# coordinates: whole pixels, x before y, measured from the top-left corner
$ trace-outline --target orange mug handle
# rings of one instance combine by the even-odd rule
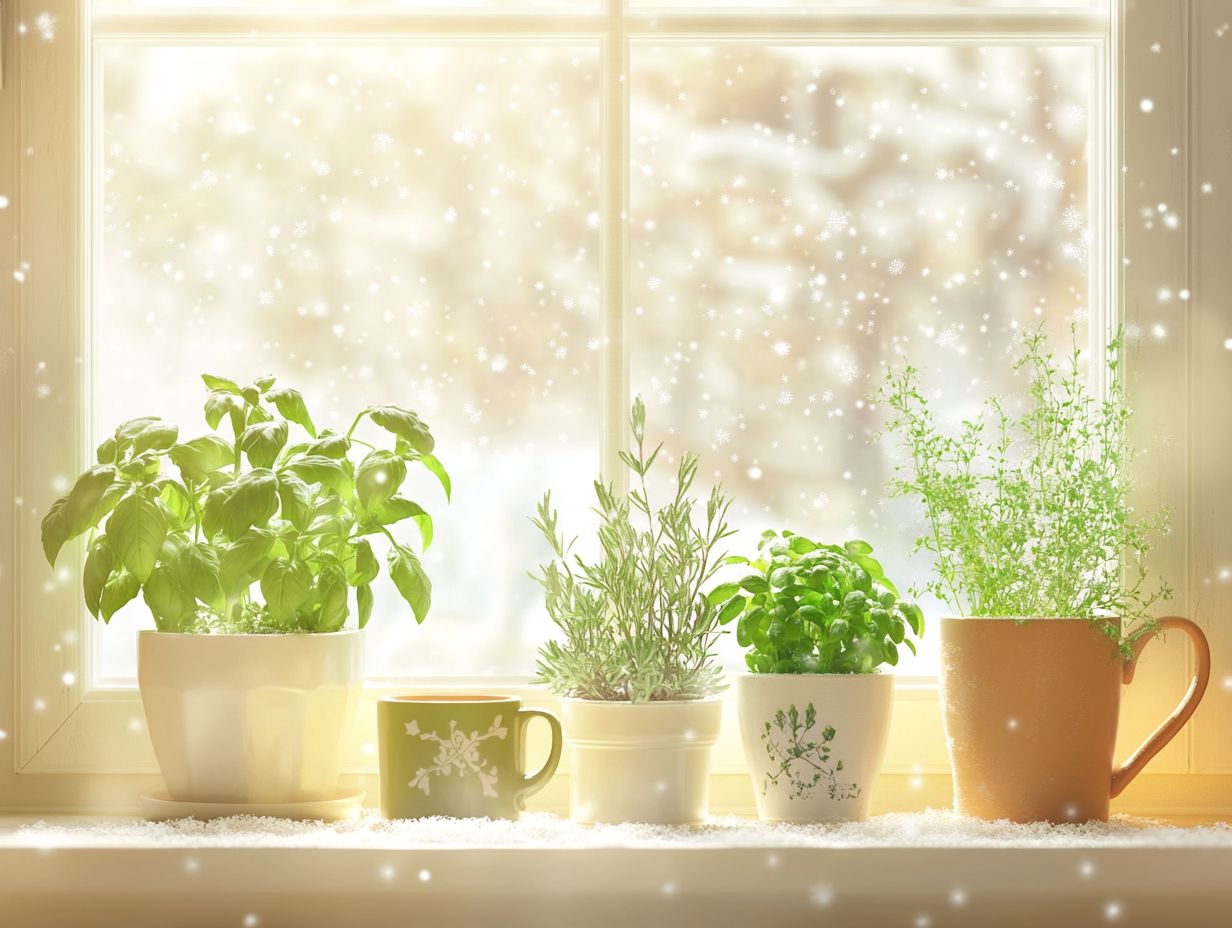
[[[1186,618],[1170,616],[1159,619],[1154,633],[1137,639],[1133,647],[1133,657],[1124,661],[1123,684],[1132,683],[1138,659],[1148,643],[1164,630],[1174,628],[1184,632],[1193,644],[1197,661],[1194,675],[1183,698],[1168,718],[1111,775],[1111,798],[1117,797],[1155,755],[1172,740],[1194,713],[1208,685],[1211,665],[1210,651],[1207,639],[1199,626]]]

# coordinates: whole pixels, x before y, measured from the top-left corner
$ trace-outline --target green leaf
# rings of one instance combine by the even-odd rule
[[[224,507],[226,503],[235,492],[236,488],[235,483],[225,483],[210,492],[207,496],[203,507],[202,518],[202,531],[208,539],[212,539],[221,531]]]
[[[238,396],[242,395],[242,391],[236,382],[228,379],[208,374],[202,374],[201,377],[206,386],[212,390],[218,390],[233,394]]]
[[[361,504],[367,507],[377,506],[395,494],[406,477],[406,462],[399,456],[384,450],[378,450],[366,455],[360,463],[356,473],[355,488]]]
[[[276,381],[275,375],[266,375],[255,379],[254,384],[260,392],[267,393]]]
[[[348,613],[348,590],[347,579],[342,569],[334,564],[326,564],[321,570],[317,580],[317,598],[319,605],[315,630],[319,632],[332,632],[341,629],[346,621]]]
[[[68,539],[67,521],[64,515],[64,508],[67,502],[67,497],[62,497],[53,502],[41,521],[41,541],[45,556],[50,566],[54,567],[59,552]]]
[[[230,392],[214,390],[208,394],[204,407],[205,418],[211,429],[217,429],[224,416],[231,415],[233,428],[236,433],[242,431],[244,420],[245,404],[242,398]]]
[[[85,562],[83,572],[83,589],[85,602],[91,615],[98,618],[104,588],[112,573],[115,563],[115,558],[105,534],[99,534],[91,544]]]
[[[218,551],[210,545],[199,543],[188,543],[181,548],[175,564],[175,576],[182,588],[188,593],[217,612],[221,612],[225,604],[220,578],[220,560]]]
[[[255,468],[234,482],[233,491],[222,503],[220,525],[223,534],[233,541],[253,526],[263,527],[277,511],[279,504],[277,479],[271,470]]]
[[[240,446],[253,468],[268,468],[273,466],[288,438],[288,427],[286,421],[275,420],[247,426],[240,439]]]
[[[167,532],[167,521],[160,506],[139,492],[131,492],[118,502],[107,523],[107,532],[112,548],[130,573],[143,583],[148,579],[153,569]]]
[[[374,423],[405,440],[411,448],[422,455],[430,455],[434,448],[434,441],[427,427],[414,412],[391,405],[371,406],[367,412]]]
[[[719,584],[707,594],[707,600],[710,605],[714,606],[727,601],[740,590],[740,584],[733,582]]]
[[[225,548],[220,558],[220,580],[224,593],[229,596],[234,596],[250,586],[263,571],[263,563],[270,553],[276,541],[276,536],[269,530],[254,528],[246,532]]]
[[[288,469],[309,483],[315,483],[330,490],[345,500],[349,500],[353,492],[353,483],[351,473],[346,469],[345,462],[318,455],[308,455],[292,462]]]
[[[170,632],[178,631],[183,626],[183,620],[195,610],[195,602],[192,596],[181,587],[172,569],[166,565],[159,565],[150,575],[144,585],[144,599],[155,619],[159,631]]]
[[[298,611],[311,600],[312,576],[307,566],[302,562],[276,558],[269,563],[260,579],[260,588],[271,618],[280,624],[288,624]]]
[[[725,625],[744,611],[746,605],[746,601],[744,597],[740,595],[734,595],[726,602],[718,613],[717,620],[720,625]]]
[[[331,433],[323,433],[321,438],[307,445],[306,453],[310,455],[321,456],[333,459],[342,459],[350,452],[351,442],[343,436]]]
[[[64,525],[68,538],[76,537],[96,525],[100,517],[100,506],[106,492],[115,482],[115,469],[108,465],[97,465],[84,472],[77,480],[67,497],[63,511]]]
[[[114,464],[117,459],[117,444],[114,437],[108,437],[97,447],[96,457],[98,464]]]
[[[371,615],[373,604],[373,595],[370,586],[366,585],[361,585],[356,588],[358,626],[361,630],[365,627]]]
[[[422,623],[426,617],[430,606],[431,592],[431,584],[419,560],[412,551],[400,545],[395,545],[390,548],[388,555],[388,564],[390,575],[403,598],[411,607],[418,623]]]
[[[287,471],[278,474],[278,493],[281,505],[281,515],[301,531],[305,528],[309,520],[313,497],[312,489],[294,473]]]
[[[394,524],[408,518],[414,520],[420,533],[422,544],[425,551],[430,546],[434,536],[432,517],[418,504],[401,497],[393,497],[370,511],[363,524],[363,534],[373,534],[380,531],[380,527]]]
[[[315,438],[317,433],[306,407],[305,403],[299,391],[291,389],[268,390],[267,399],[273,401],[279,413],[286,419],[299,425],[305,429],[309,435]]]
[[[361,538],[351,543],[348,570],[348,579],[352,586],[365,586],[371,583],[379,571],[379,566],[370,544],[366,539]]]
[[[177,481],[170,479],[161,479],[155,484],[159,492],[158,499],[173,523],[183,529],[192,526],[194,512],[192,499],[185,487]]]
[[[134,453],[139,454],[146,451],[153,450],[159,451],[168,449],[175,444],[178,437],[178,426],[153,421],[134,436]]]
[[[233,446],[217,436],[212,434],[202,436],[174,446],[169,450],[169,457],[178,468],[186,481],[199,484],[205,481],[209,474],[228,466],[235,465],[235,454]]]
[[[104,586],[101,595],[99,609],[101,617],[107,624],[115,613],[134,598],[141,589],[141,582],[121,565],[113,573]]]
[[[117,460],[124,457],[138,434],[150,425],[162,422],[158,417],[138,417],[124,422],[116,429],[114,436],[117,448]]]
[[[754,594],[768,592],[769,585],[764,577],[757,575],[751,575],[744,578],[740,581],[740,586],[747,591]]]
[[[447,500],[451,500],[451,480],[443,465],[434,455],[425,453],[418,456],[417,460],[421,462],[428,470],[436,476],[442,487],[445,493]]]

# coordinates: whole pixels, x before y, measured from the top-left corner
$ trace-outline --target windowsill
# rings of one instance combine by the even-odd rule
[[[866,824],[834,826],[764,826],[746,819],[720,818],[701,830],[624,825],[586,829],[546,813],[530,813],[519,823],[474,821],[385,822],[371,813],[357,821],[326,825],[265,820],[154,824],[132,819],[0,817],[0,907],[14,924],[49,924],[196,925],[261,925],[354,924],[360,910],[364,926],[417,923],[466,923],[627,925],[633,916],[727,925],[768,918],[873,925],[1101,924],[1198,926],[1223,924],[1232,901],[1232,829],[1225,825],[1188,828],[1122,817],[1107,826],[1019,826],[974,822],[935,812],[879,816]]]

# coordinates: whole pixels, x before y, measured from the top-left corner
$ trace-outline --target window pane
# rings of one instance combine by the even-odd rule
[[[1084,339],[1091,273],[1088,193],[1095,189],[1088,157],[1095,63],[1089,48],[769,48],[715,47],[634,49],[630,274],[633,385],[650,403],[660,424],[674,427],[669,449],[692,448],[736,496],[741,545],[750,548],[765,528],[788,528],[830,540],[863,537],[873,544],[891,579],[919,580],[929,565],[910,555],[920,516],[907,501],[882,502],[892,463],[885,447],[869,440],[879,420],[863,400],[904,355],[929,373],[939,411],[954,417],[971,413],[986,393],[1022,394],[1008,366],[1018,331],[1043,322],[1065,340],[1072,320]],[[936,667],[935,623],[921,662],[899,670],[922,673]],[[932,618],[942,607],[925,602]]]
[[[417,475],[413,488],[436,518],[436,540],[424,560],[435,586],[432,615],[418,628],[386,577],[379,580],[368,645],[368,671],[378,675],[527,673],[546,630],[539,593],[526,574],[537,537],[527,518],[544,487],[553,487],[564,506],[584,508],[599,455],[598,171],[597,52],[590,48],[441,48],[105,48],[101,256],[94,324],[93,423],[100,436],[125,417],[154,413],[180,424],[186,437],[203,433],[201,371],[249,380],[268,371],[303,391],[319,425],[345,431],[356,410],[370,403],[396,403],[419,411],[432,427],[456,490],[449,507],[429,476]],[[145,608],[132,603],[98,640],[98,675],[121,679],[134,671],[133,636],[116,631],[149,623]]]

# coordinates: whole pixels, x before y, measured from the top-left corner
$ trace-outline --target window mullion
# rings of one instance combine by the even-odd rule
[[[618,459],[625,442],[624,434],[629,396],[629,351],[626,332],[627,228],[629,196],[629,48],[622,0],[609,0],[606,32],[601,53],[602,83],[601,117],[602,147],[601,155],[603,232],[602,257],[602,300],[604,351],[601,464],[604,479],[613,483],[619,492],[626,488],[628,475]]]

